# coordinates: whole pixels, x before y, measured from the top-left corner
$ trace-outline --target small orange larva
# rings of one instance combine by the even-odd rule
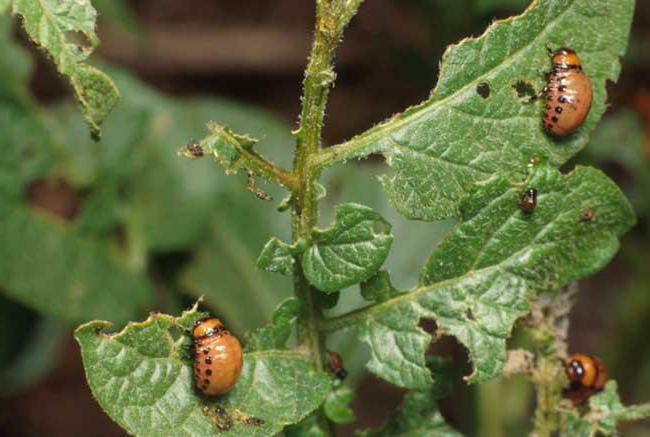
[[[568,357],[566,364],[565,371],[571,385],[564,389],[564,396],[572,401],[576,405],[583,403],[592,395],[603,389],[607,380],[607,371],[602,361],[599,357],[576,353]]]
[[[223,395],[233,388],[241,373],[243,362],[243,355],[241,346],[236,337],[226,330],[220,320],[213,318],[199,320],[195,325],[192,332],[194,344],[194,361],[195,383],[198,389],[206,395],[211,396]]]
[[[543,121],[543,125],[546,131],[555,136],[565,136],[571,133],[582,124],[590,111],[593,95],[591,81],[582,70],[582,63],[576,52],[568,48],[563,48],[554,52],[552,56],[552,70],[548,77],[548,81],[543,92],[545,99],[545,113]]]

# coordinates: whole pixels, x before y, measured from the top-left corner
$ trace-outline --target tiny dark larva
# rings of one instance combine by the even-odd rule
[[[580,212],[580,221],[584,222],[588,222],[591,221],[594,217],[594,210],[591,208],[587,208]]]
[[[209,318],[198,321],[195,325],[192,334],[194,341],[194,361],[195,383],[200,391],[209,396],[223,395],[233,388],[239,377],[243,366],[243,355],[241,346],[237,338],[224,328],[223,324],[217,318]]]
[[[339,379],[343,380],[347,376],[347,372],[343,366],[343,360],[340,354],[336,352],[329,352],[328,357],[328,366],[331,372]]]
[[[188,151],[191,156],[197,158],[203,157],[205,152],[200,144],[193,140],[192,140],[185,146],[187,151]]]
[[[593,96],[591,81],[583,71],[581,60],[573,49],[563,48],[554,52],[552,56],[552,70],[548,77],[548,82],[543,91],[546,103],[543,126],[546,131],[555,136],[565,136],[570,134],[583,123],[590,110]]]
[[[537,205],[537,189],[529,187],[525,189],[524,193],[520,200],[519,205],[522,210],[526,213],[532,213]]]

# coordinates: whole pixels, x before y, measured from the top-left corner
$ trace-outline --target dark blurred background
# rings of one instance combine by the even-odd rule
[[[191,0],[94,0],[100,15],[98,31],[102,42],[95,57],[113,72],[131,111],[140,99],[184,120],[171,122],[174,135],[142,140],[170,155],[186,141],[207,134],[201,125],[210,118],[224,117],[242,132],[268,132],[269,154],[284,163],[293,149],[288,131],[296,126],[303,70],[311,41],[314,9],[311,1],[299,0]],[[623,187],[635,206],[640,223],[625,237],[621,252],[606,269],[580,284],[578,302],[571,314],[570,350],[602,355],[627,404],[650,400],[650,133],[650,2],[638,1],[630,42],[619,82],[609,87],[610,107],[587,149],[566,167],[581,163],[601,167]],[[435,84],[439,60],[446,46],[470,35],[479,35],[491,21],[524,11],[527,0],[367,0],[346,34],[337,62],[338,79],[331,95],[324,136],[327,144],[335,144],[426,98]],[[205,183],[225,186],[233,195],[214,188],[215,203],[205,210],[190,209],[178,221],[199,213],[205,218],[188,237],[168,238],[155,219],[146,223],[147,247],[126,257],[154,285],[156,299],[145,309],[177,312],[205,293],[207,306],[240,333],[262,324],[282,297],[290,293],[288,281],[252,272],[254,258],[270,235],[288,235],[288,215],[281,216],[246,193],[241,179],[216,176]],[[78,349],[70,334],[75,325],[48,317],[0,295],[0,325],[3,331],[0,352],[0,435],[113,436],[125,435],[97,406],[86,385]],[[91,147],[111,147],[123,125],[108,123],[102,144],[92,146],[70,100],[69,87],[16,27],[12,33],[37,61],[29,86],[42,106],[55,107],[70,149],[58,155],[53,169],[24,185],[24,197],[34,208],[75,226],[102,187],[101,172],[84,180],[82,168]],[[373,175],[383,170],[381,161],[372,158],[351,168],[326,173],[329,196],[325,201],[323,223],[330,221],[333,203],[350,199],[373,206],[394,223],[397,244],[388,264],[398,285],[414,284],[418,268],[451,223],[407,223],[388,206]],[[509,378],[470,388],[459,380],[451,397],[442,403],[443,413],[451,424],[468,435],[502,436],[527,434],[534,405],[532,387],[522,378]],[[345,337],[332,339],[330,347],[341,351],[360,395],[353,403],[359,421],[337,428],[341,436],[381,423],[400,400],[404,392],[363,373],[364,352]],[[97,237],[113,243],[132,234],[117,217],[110,225],[91,228]],[[464,375],[470,371],[464,349],[448,339],[434,346],[435,352],[452,356]],[[162,179],[123,179],[124,189],[140,184],[150,191],[177,189],[184,181],[181,176],[170,189]],[[174,197],[151,201],[158,206],[142,214],[154,217],[174,207]],[[624,435],[650,435],[650,425],[639,423],[625,426]],[[356,304],[354,295],[340,302],[343,308]],[[209,164],[209,172],[221,173],[219,166]]]

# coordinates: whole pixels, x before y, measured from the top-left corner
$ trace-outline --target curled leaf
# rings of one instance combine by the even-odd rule
[[[97,14],[89,0],[12,0],[13,13],[22,16],[25,30],[32,40],[50,55],[60,73],[68,77],[73,87],[93,136],[99,137],[100,128],[119,99],[119,92],[109,77],[99,70],[85,63],[87,59],[96,47],[99,41],[95,31],[95,27]]]

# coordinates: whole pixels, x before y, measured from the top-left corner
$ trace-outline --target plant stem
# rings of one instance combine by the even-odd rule
[[[292,228],[293,240],[298,241],[301,237],[310,242],[313,228],[317,225],[318,213],[318,201],[316,184],[320,176],[320,170],[310,168],[309,164],[310,158],[320,153],[325,110],[329,93],[336,76],[333,63],[336,48],[340,42],[343,30],[357,10],[362,0],[316,0],[316,19],[313,43],[303,82],[303,94],[299,128],[295,133],[297,137],[294,164],[294,173],[298,179],[298,188],[294,193],[292,217]],[[304,274],[300,257],[296,260],[294,272],[294,291],[296,296],[302,299],[306,307],[298,321],[298,340],[301,347],[306,351],[318,369],[322,369],[324,364],[324,338],[319,334],[318,326],[321,315],[317,302],[317,291],[308,282]]]
[[[561,400],[561,389],[564,384],[563,371],[560,361],[556,358],[543,356],[539,358],[537,364],[532,380],[536,388],[536,407],[534,417],[534,429],[532,435],[536,437],[549,437],[559,430],[560,422],[559,424],[560,416],[558,410],[558,406]]]
[[[268,161],[258,154],[240,147],[241,158],[248,162],[247,168],[258,176],[271,181],[274,181],[283,186],[292,192],[298,189],[298,180],[294,174],[289,172],[269,161]]]
[[[563,360],[566,356],[567,350],[568,318],[577,289],[577,283],[569,285],[563,292],[556,295],[542,296],[532,307],[531,318],[532,332],[536,345],[536,365],[531,378],[536,390],[536,407],[534,415],[534,428],[531,435],[538,437],[546,437],[556,434],[560,427],[560,415],[558,407],[562,398],[562,390],[567,382],[564,372]]]

